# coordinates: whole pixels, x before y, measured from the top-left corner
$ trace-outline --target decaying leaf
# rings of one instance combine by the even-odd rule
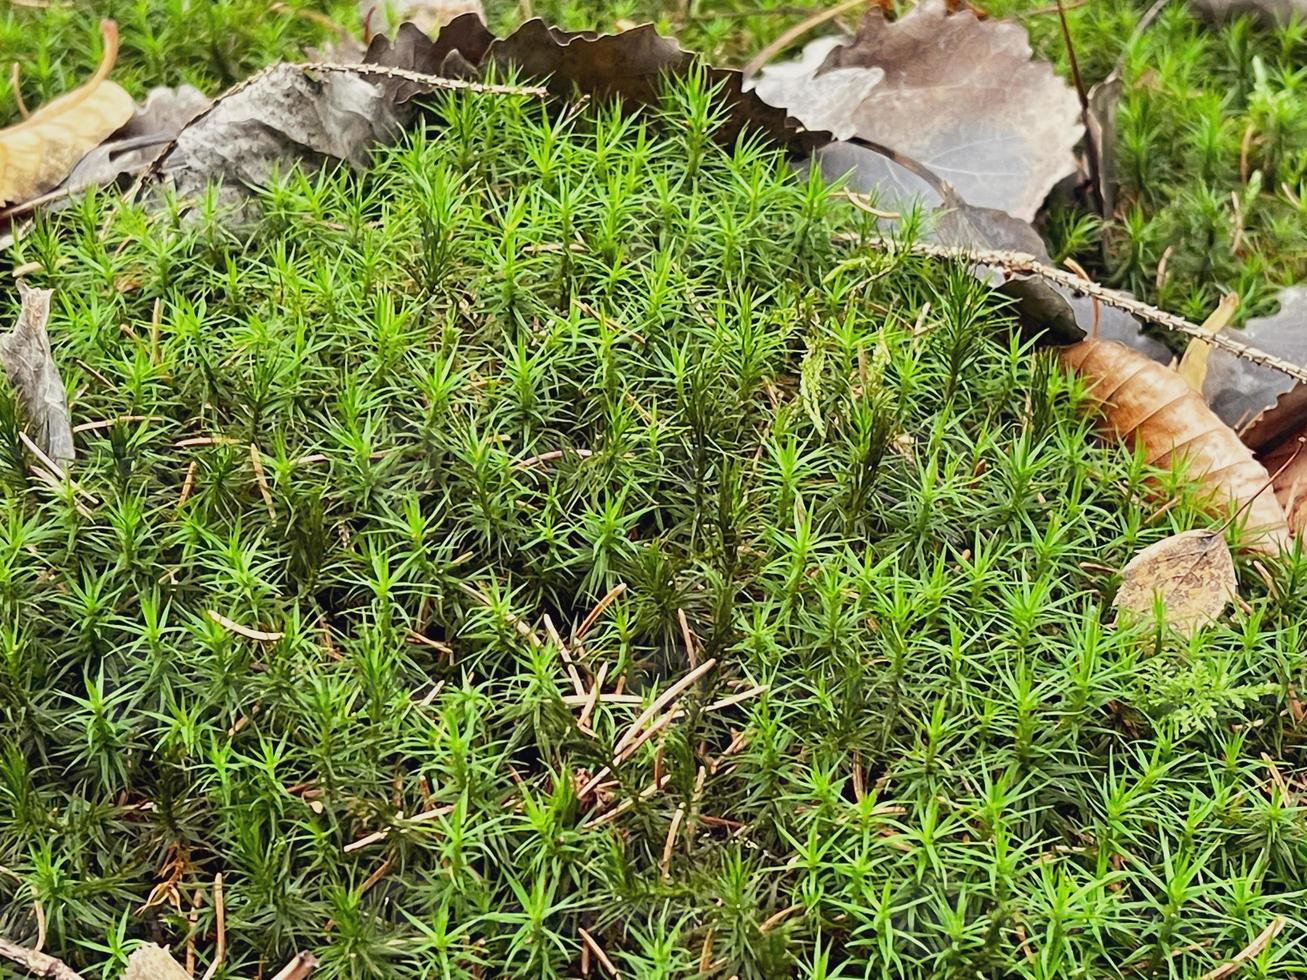
[[[1291,532],[1299,536],[1307,526],[1307,385],[1299,384],[1280,396],[1274,406],[1262,413],[1241,434],[1244,441],[1271,474],[1273,489],[1285,512]]]
[[[41,107],[25,120],[0,131],[0,203],[22,202],[37,196],[58,185],[78,160],[131,118],[134,108],[131,96],[107,77],[117,59],[118,37],[116,23],[106,20],[101,25],[104,41],[104,54],[99,67],[89,82]]]
[[[1267,22],[1285,23],[1295,16],[1301,19],[1307,16],[1307,0],[1189,0],[1190,5],[1196,13],[1215,21],[1222,21],[1243,15],[1250,15]]]
[[[1063,362],[1086,378],[1103,412],[1102,427],[1133,447],[1142,446],[1147,463],[1164,468],[1183,457],[1190,476],[1210,488],[1217,506],[1228,513],[1231,507],[1244,509],[1247,530],[1255,547],[1273,552],[1288,545],[1289,530],[1283,509],[1268,488],[1268,473],[1236,435],[1175,372],[1122,345],[1106,341],[1084,341],[1061,352]]]
[[[212,181],[221,181],[223,193],[229,201],[244,195],[246,188],[264,185],[274,170],[298,163],[310,168],[331,161],[365,165],[372,147],[389,141],[400,131],[401,124],[395,99],[380,84],[355,74],[334,72],[313,76],[296,66],[280,65],[260,75],[184,127],[156,165],[182,195],[197,195]]]
[[[1143,549],[1122,569],[1122,582],[1114,600],[1119,619],[1152,617],[1157,602],[1161,602],[1165,624],[1182,633],[1191,633],[1215,621],[1235,596],[1237,583],[1233,557],[1222,533],[1207,528],[1176,533]]]
[[[28,288],[21,280],[18,284],[21,307],[14,329],[0,336],[0,361],[15,392],[29,432],[36,444],[59,465],[66,466],[75,459],[74,442],[63,382],[52,356],[47,329],[52,291]]]
[[[1207,374],[1212,344],[1206,340],[1195,338],[1190,340],[1176,369],[1181,378],[1195,391],[1202,392]],[[1215,336],[1228,326],[1239,304],[1238,293],[1227,293],[1201,326],[1202,330],[1208,335]]]
[[[783,107],[810,128],[830,129],[839,139],[857,136],[890,147],[924,164],[973,206],[997,209],[1030,222],[1054,185],[1077,170],[1073,151],[1083,132],[1077,96],[1046,62],[1033,60],[1026,29],[1016,21],[980,20],[969,9],[950,14],[945,0],[924,0],[892,23],[878,6],[869,10],[855,38],[846,45],[819,40],[797,67],[781,65],[766,69],[756,81],[756,91],[768,103]]]
[[[613,34],[562,31],[537,18],[527,21],[507,37],[495,38],[474,14],[455,18],[431,41],[416,30],[398,33],[394,42],[374,39],[367,56],[369,63],[390,64],[399,57],[417,72],[467,78],[469,71],[483,72],[493,64],[501,74],[514,69],[522,78],[543,81],[553,94],[566,99],[578,93],[598,100],[619,99],[632,106],[656,104],[667,79],[701,69],[716,89],[724,113],[714,138],[729,145],[746,129],[757,131],[793,151],[806,153],[830,140],[829,132],[802,129],[785,110],[776,108],[746,89],[741,72],[703,65],[699,57],[647,25]]]
[[[131,119],[110,138],[83,156],[60,186],[71,191],[106,185],[122,174],[139,172],[156,156],[160,147],[174,139],[186,124],[208,108],[210,101],[202,92],[188,84],[176,88],[158,87],[150,91],[145,100],[137,106]]]
[[[190,975],[172,956],[166,949],[154,943],[145,943],[135,949],[129,958],[122,976],[122,980],[191,980]]]
[[[483,20],[484,12],[480,0],[358,0],[359,15],[369,35],[392,35],[403,23],[411,23],[419,30],[428,35],[462,15],[471,14]]]
[[[1278,371],[1240,358],[1219,349],[1212,352],[1203,389],[1204,397],[1218,416],[1236,428],[1241,428],[1275,404],[1277,399],[1293,387],[1295,381]],[[1251,318],[1237,338],[1284,360],[1297,364],[1307,363],[1307,287],[1296,285],[1279,293],[1280,311],[1274,316]]]

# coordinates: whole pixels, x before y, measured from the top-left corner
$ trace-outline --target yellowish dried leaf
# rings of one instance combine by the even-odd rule
[[[1194,391],[1201,392],[1207,375],[1208,363],[1212,347],[1208,341],[1194,338],[1187,345],[1176,372]],[[1229,324],[1239,304],[1238,293],[1227,293],[1215,309],[1200,327],[1207,336],[1215,336]]]
[[[1152,617],[1156,602],[1161,601],[1165,623],[1180,633],[1191,633],[1215,621],[1236,594],[1236,577],[1232,555],[1221,532],[1205,529],[1183,532],[1154,543],[1137,554],[1123,569],[1123,580],[1114,601],[1120,617]]]
[[[1229,426],[1222,422],[1175,371],[1149,360],[1145,355],[1115,342],[1090,340],[1062,349],[1062,361],[1090,381],[1092,393],[1103,409],[1102,428],[1132,446],[1142,446],[1147,463],[1164,468],[1184,458],[1189,475],[1210,489],[1217,505],[1227,514],[1239,509],[1254,546],[1273,553],[1289,545],[1289,530],[1283,508],[1269,489],[1269,474]]]
[[[23,121],[0,131],[0,203],[25,202],[57,186],[80,159],[131,118],[134,112],[134,104],[127,92],[107,77],[116,60],[118,45],[117,26],[107,19],[101,25],[104,41],[104,56],[95,74],[87,83],[43,106]]]

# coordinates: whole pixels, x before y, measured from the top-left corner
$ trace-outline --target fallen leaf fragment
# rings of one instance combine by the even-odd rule
[[[1273,489],[1286,514],[1289,527],[1293,534],[1300,535],[1307,526],[1307,448],[1307,386],[1301,383],[1280,396],[1275,405],[1258,416],[1250,426],[1241,433],[1243,440],[1271,475]]]
[[[441,28],[459,16],[471,13],[484,20],[484,12],[480,0],[359,0],[358,11],[368,35],[391,34],[403,23],[413,23],[416,28],[427,34]]]
[[[174,139],[186,124],[208,108],[211,100],[197,89],[187,84],[176,88],[158,87],[151,90],[144,101],[136,107],[131,119],[108,139],[82,157],[59,187],[70,192],[107,184],[122,174],[139,172],[157,155],[159,147]]]
[[[1224,21],[1238,16],[1249,15],[1266,22],[1286,23],[1296,16],[1300,19],[1307,17],[1307,0],[1189,0],[1190,5],[1196,13],[1214,21]]]
[[[1274,405],[1279,397],[1293,387],[1295,381],[1281,372],[1240,358],[1219,349],[1212,352],[1203,389],[1204,396],[1215,413],[1232,426],[1240,428]],[[1280,310],[1272,316],[1250,318],[1237,338],[1291,364],[1307,364],[1307,286],[1296,286],[1282,290],[1279,295]]]
[[[0,361],[17,396],[20,408],[34,442],[45,454],[63,468],[75,459],[74,441],[63,382],[52,355],[47,328],[52,290],[30,289],[21,280],[18,284],[21,306],[16,323],[11,331],[0,336]]]
[[[1113,602],[1119,618],[1152,617],[1157,601],[1161,602],[1165,624],[1182,633],[1191,633],[1215,621],[1236,594],[1236,578],[1233,558],[1222,532],[1206,529],[1196,529],[1175,534],[1143,549],[1122,569],[1122,582]]]
[[[756,90],[765,102],[782,107],[810,128],[830,129],[837,138],[862,137],[912,157],[948,183],[972,206],[1001,210],[1030,222],[1051,189],[1077,169],[1073,150],[1083,133],[1077,96],[1047,62],[1033,59],[1026,28],[1013,20],[979,19],[969,9],[950,14],[946,0],[925,0],[892,23],[878,6],[868,11],[856,36],[847,45],[815,40],[796,65],[769,66],[756,81]]]
[[[154,943],[145,943],[132,952],[122,975],[122,980],[190,980],[190,975],[169,953],[166,949]]]
[[[1289,530],[1284,511],[1269,489],[1268,471],[1229,427],[1219,419],[1177,373],[1122,345],[1107,341],[1085,341],[1062,350],[1062,362],[1089,380],[1094,397],[1102,405],[1102,427],[1132,447],[1142,446],[1147,463],[1164,468],[1183,457],[1190,477],[1208,487],[1221,511],[1243,510],[1253,547],[1274,553],[1289,543]]]
[[[1195,391],[1202,392],[1207,373],[1212,346],[1210,342],[1195,338],[1188,343],[1176,370],[1183,380]],[[1201,326],[1204,332],[1213,336],[1228,326],[1239,304],[1238,293],[1227,293]]]
[[[107,19],[101,25],[104,42],[104,53],[100,66],[88,82],[39,108],[26,119],[0,131],[0,203],[22,202],[44,193],[59,184],[77,161],[130,119],[134,111],[133,101],[126,91],[107,78],[116,60],[118,47],[117,26]]]

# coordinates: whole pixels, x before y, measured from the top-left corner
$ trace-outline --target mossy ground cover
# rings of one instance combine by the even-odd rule
[[[760,144],[715,147],[711,101],[693,80],[645,116],[549,109],[528,98],[461,95],[437,99],[430,125],[362,173],[286,177],[262,195],[260,227],[237,231],[214,209],[148,214],[102,194],[40,221],[13,256],[58,293],[51,331],[80,431],[75,491],[33,478],[10,395],[0,398],[0,936],[45,947],[91,975],[114,976],[133,943],[152,938],[211,962],[218,938],[214,878],[224,876],[224,977],[268,975],[301,948],[315,951],[322,976],[577,976],[587,933],[625,976],[1202,976],[1284,915],[1284,930],[1245,970],[1281,977],[1304,971],[1300,710],[1307,561],[1298,556],[1241,565],[1243,603],[1188,641],[1146,626],[1112,627],[1112,573],[1143,545],[1206,520],[1182,474],[1167,474],[1160,500],[1129,453],[1094,444],[1083,387],[1014,330],[1004,309],[961,268],[857,249],[863,218]],[[655,735],[611,765],[630,725],[663,692],[711,660]],[[577,660],[578,694],[545,617]],[[605,694],[577,726],[597,678]]]

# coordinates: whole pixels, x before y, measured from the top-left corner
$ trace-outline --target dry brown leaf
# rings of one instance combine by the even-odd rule
[[[512,68],[524,79],[543,80],[552,94],[565,99],[578,93],[597,100],[619,99],[631,106],[657,104],[667,79],[701,69],[714,86],[724,111],[714,139],[731,144],[747,127],[794,151],[806,153],[830,141],[830,133],[804,130],[782,109],[774,108],[746,88],[740,71],[710,67],[670,38],[660,36],[652,25],[643,25],[614,34],[563,31],[537,18],[527,21],[505,38],[494,38],[475,15],[465,14],[447,24],[432,42],[418,31],[401,29],[393,42],[374,38],[365,60],[370,63],[391,64],[398,59],[417,72],[457,77],[495,65],[502,73]]]
[[[1241,433],[1243,440],[1272,475],[1273,489],[1285,512],[1291,532],[1299,536],[1307,526],[1307,448],[1307,385],[1300,384],[1279,397],[1275,405],[1259,415],[1249,427]]]
[[[46,192],[60,183],[80,158],[129,120],[136,109],[127,92],[107,77],[116,60],[118,45],[117,26],[107,19],[101,25],[104,41],[104,54],[99,68],[87,83],[41,107],[25,120],[0,131],[0,203],[22,202]]]
[[[1143,549],[1122,570],[1123,580],[1113,602],[1119,617],[1151,617],[1158,601],[1163,605],[1163,621],[1178,632],[1191,633],[1216,620],[1236,594],[1236,577],[1232,555],[1222,532],[1206,529],[1196,529],[1175,534]]]
[[[950,14],[945,0],[924,0],[892,23],[878,6],[868,12],[855,38],[845,45],[827,38],[815,41],[797,64],[770,67],[756,80],[756,91],[768,103],[785,108],[808,127],[831,130],[838,138],[861,137],[913,158],[950,184],[969,205],[1000,210],[1030,222],[1052,188],[1077,168],[1073,151],[1083,132],[1077,96],[1046,61],[1033,59],[1026,28],[1015,20],[979,20],[969,9]],[[862,176],[854,173],[851,185],[861,190]]]
[[[63,381],[52,356],[47,328],[52,291],[28,288],[21,280],[18,284],[21,305],[19,315],[12,330],[0,336],[0,362],[16,395],[28,430],[35,444],[59,466],[67,466],[75,457],[74,441]]]
[[[1103,412],[1103,428],[1121,438],[1130,447],[1142,446],[1147,463],[1163,468],[1183,457],[1190,475],[1210,489],[1217,505],[1228,514],[1233,507],[1246,509],[1246,527],[1257,548],[1273,552],[1288,546],[1289,530],[1284,511],[1274,495],[1268,491],[1268,472],[1234,433],[1175,372],[1150,360],[1144,355],[1115,342],[1088,340],[1064,349],[1061,353],[1062,362],[1086,378]]]
[[[411,23],[427,35],[443,27],[459,16],[471,13],[484,20],[484,12],[480,0],[359,0],[358,9],[368,35],[393,34],[402,23]]]
[[[1195,391],[1202,392],[1207,372],[1212,345],[1207,341],[1195,338],[1189,341],[1176,371],[1186,383]],[[1215,335],[1228,326],[1239,304],[1239,297],[1237,293],[1227,293],[1222,298],[1217,307],[1201,325],[1202,330],[1209,335]]]

